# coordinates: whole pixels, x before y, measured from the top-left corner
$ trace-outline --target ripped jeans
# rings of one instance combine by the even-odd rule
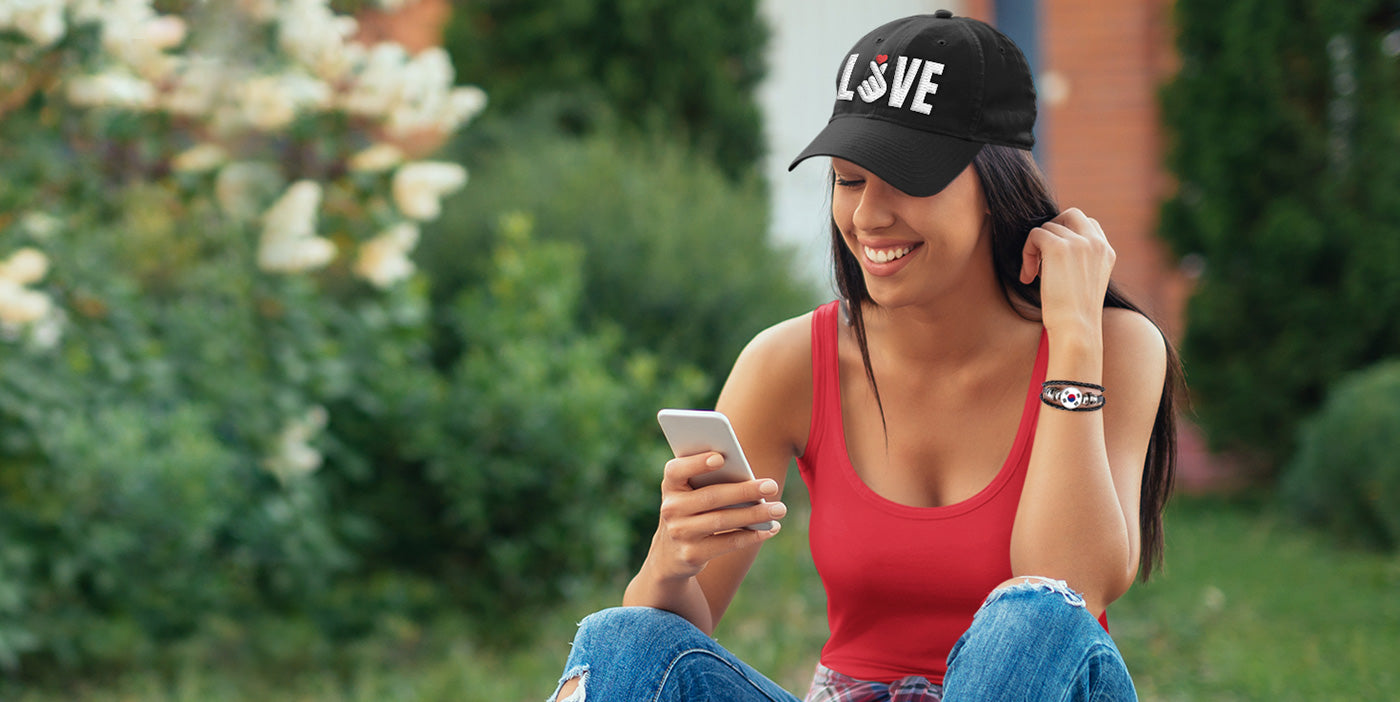
[[[1083,600],[1061,581],[1038,579],[993,590],[976,614],[972,624],[950,651],[944,685],[912,684],[909,677],[892,686],[862,682],[819,672],[805,702],[922,702],[986,700],[1049,700],[1100,701],[1137,700],[1134,686],[1118,649],[1098,621],[1084,608]],[[798,698],[749,667],[681,617],[665,611],[640,607],[623,607],[597,612],[582,621],[560,683],[577,678],[581,683],[566,702],[644,701],[649,702],[799,702]]]

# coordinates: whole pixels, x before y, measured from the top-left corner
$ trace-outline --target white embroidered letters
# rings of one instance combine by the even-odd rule
[[[888,104],[892,107],[899,108],[903,107],[905,99],[923,61],[922,59],[915,58],[910,61],[906,56],[899,56],[896,63],[895,72],[891,85]]]
[[[855,66],[859,58],[859,54],[852,54],[848,59],[845,65],[840,83],[838,87],[837,99],[849,101],[854,99],[854,93],[849,88],[849,82]]]
[[[932,61],[925,61],[920,80],[914,94],[910,109],[928,116],[932,111],[932,106],[923,99],[927,96],[936,94],[939,85],[931,80],[934,75],[942,75],[944,70],[944,64]]]
[[[932,114],[932,105],[925,99],[937,93],[939,84],[933,81],[934,77],[944,75],[945,64],[929,60],[904,56],[892,57],[882,54],[869,61],[869,72],[853,90],[851,84],[855,68],[860,60],[860,54],[851,54],[845,62],[837,92],[837,100],[853,101],[857,95],[866,103],[873,103],[888,94],[888,106],[898,109],[905,108],[912,87],[913,95],[906,109],[926,115]],[[895,68],[892,78],[887,81],[886,76],[891,63],[890,59],[894,59]]]

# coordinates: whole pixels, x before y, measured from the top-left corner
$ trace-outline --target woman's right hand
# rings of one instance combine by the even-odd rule
[[[735,483],[722,483],[694,489],[689,482],[692,478],[724,467],[724,457],[716,451],[668,460],[664,472],[659,526],[653,545],[651,561],[657,575],[664,579],[684,580],[699,574],[711,560],[727,553],[759,544],[777,534],[780,528],[776,521],[787,514],[787,508],[781,501],[762,502],[778,496],[780,486],[772,479],[758,479]],[[755,531],[743,527],[772,520],[776,524],[771,530]],[[757,505],[731,509],[726,506],[759,500]]]

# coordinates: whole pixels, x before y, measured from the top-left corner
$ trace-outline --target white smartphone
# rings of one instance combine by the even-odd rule
[[[725,464],[721,469],[696,477],[690,481],[692,487],[699,488],[719,483],[754,480],[753,474],[730,423],[725,415],[717,411],[699,410],[663,409],[658,413],[658,420],[675,457],[683,457],[711,451],[719,452],[725,458]],[[765,531],[773,528],[776,523],[769,521],[744,527],[748,529]],[[760,502],[749,502],[727,506],[725,510],[751,506]]]

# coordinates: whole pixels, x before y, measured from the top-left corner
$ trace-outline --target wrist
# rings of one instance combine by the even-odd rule
[[[1102,384],[1103,350],[1102,325],[1074,325],[1051,329],[1047,327],[1049,359],[1047,378],[1097,384]]]

